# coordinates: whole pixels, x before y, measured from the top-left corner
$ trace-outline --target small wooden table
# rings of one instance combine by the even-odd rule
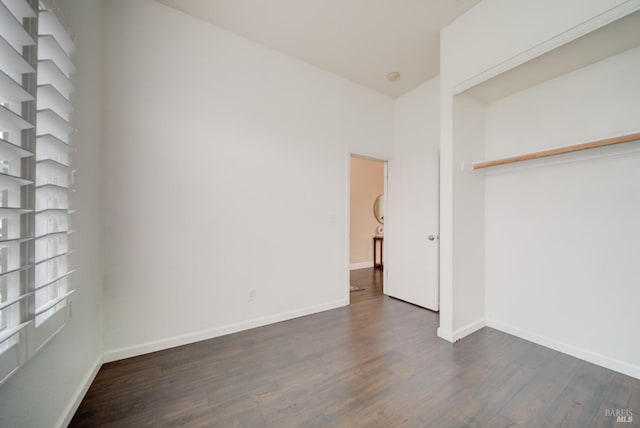
[[[383,241],[384,237],[382,236],[374,236],[373,239],[373,256],[374,268],[384,269],[383,268]],[[377,252],[378,244],[379,244],[380,252],[379,263],[378,260]]]

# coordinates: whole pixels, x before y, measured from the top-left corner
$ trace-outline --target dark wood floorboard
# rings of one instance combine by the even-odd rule
[[[436,427],[623,427],[640,426],[640,381],[488,328],[483,329],[452,345],[436,337],[438,314],[386,297],[364,299],[346,307],[192,344],[103,365],[71,423],[72,427]],[[615,418],[605,415],[605,409],[633,409],[633,424],[616,424]]]
[[[350,270],[350,284],[363,288],[363,290],[350,292],[350,302],[355,303],[364,300],[381,297],[383,294],[383,269],[365,268],[364,269]]]

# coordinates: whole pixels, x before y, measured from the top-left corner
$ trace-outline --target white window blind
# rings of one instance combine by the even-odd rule
[[[65,307],[67,298],[71,293],[67,278],[70,273],[67,257],[69,250],[69,193],[70,189],[69,150],[70,137],[73,129],[70,123],[73,110],[70,100],[73,89],[71,74],[76,71],[70,56],[75,48],[73,42],[52,11],[42,9],[39,14],[38,51],[37,129],[36,157],[36,208],[35,221],[36,239],[35,252],[36,256],[35,283],[35,328],[39,329],[44,322],[53,317]],[[64,322],[64,314],[61,315],[56,323]],[[58,144],[50,145],[54,139]],[[47,143],[40,144],[46,138]]]
[[[34,267],[32,258],[33,250],[34,173],[35,137],[35,57],[37,13],[27,1],[9,0],[0,0],[0,383],[27,361],[26,328],[32,324],[30,305],[34,294],[32,280]]]
[[[0,0],[0,384],[28,360],[64,326],[68,316],[68,299],[73,291],[67,278],[71,272],[68,261],[70,224],[69,217],[71,181],[69,152],[72,130],[71,121],[73,112],[71,75],[75,70],[71,57],[75,44],[52,10],[36,0]]]

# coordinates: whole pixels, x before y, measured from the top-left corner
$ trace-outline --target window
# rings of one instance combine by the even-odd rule
[[[53,11],[37,0],[0,0],[0,384],[28,360],[64,326],[68,316],[68,300],[73,291],[69,283],[70,268],[67,258],[69,253],[69,192],[72,184],[69,164],[70,140],[73,130],[70,124],[73,110],[70,100],[73,89],[70,77],[75,70],[71,60],[74,44]]]

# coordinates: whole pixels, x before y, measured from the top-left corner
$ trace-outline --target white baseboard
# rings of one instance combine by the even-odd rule
[[[636,365],[574,346],[570,344],[517,327],[494,319],[489,318],[485,321],[487,326],[532,342],[555,350],[589,362],[615,371],[635,378],[640,379],[640,366]]]
[[[469,335],[482,328],[486,325],[485,319],[479,319],[462,327],[458,329],[453,332],[453,341],[457,341]]]
[[[186,334],[164,338],[131,346],[123,347],[105,351],[103,361],[106,363],[171,348],[217,337],[270,324],[288,320],[348,305],[349,303],[348,298],[304,308],[283,313],[249,320]]]
[[[370,268],[374,266],[374,264],[373,259],[372,261],[368,261],[355,263],[350,264],[349,269],[350,270],[355,270],[359,269]]]
[[[445,330],[440,327],[438,327],[437,332],[437,336],[452,343],[454,342],[453,335],[453,333],[449,330]]]
[[[446,330],[439,327],[437,330],[437,336],[452,343],[457,341],[469,335],[482,328],[486,325],[484,319],[479,319],[460,328],[454,331]]]
[[[90,368],[78,386],[55,426],[59,428],[66,428],[69,424],[94,379],[102,365],[103,361],[103,357],[101,353]]]

